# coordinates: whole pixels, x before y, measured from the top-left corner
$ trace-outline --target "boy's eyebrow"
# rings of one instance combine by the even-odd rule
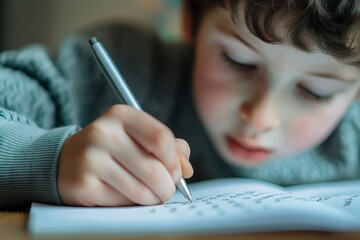
[[[349,83],[353,83],[357,80],[355,78],[351,79],[347,79],[341,76],[334,73],[322,73],[314,72],[310,72],[311,75],[320,77],[324,78],[328,78],[336,80],[341,80],[339,81],[345,82],[351,84]]]
[[[259,53],[259,51],[253,46],[238,34],[234,31],[230,29],[225,25],[224,24],[220,24],[219,27],[220,30],[221,28],[221,31],[231,36],[232,36],[238,40],[251,49],[256,52]]]
[[[230,32],[231,31],[227,32],[232,36],[234,37],[248,47],[258,53],[260,52],[253,46],[243,38],[235,32],[232,31]]]

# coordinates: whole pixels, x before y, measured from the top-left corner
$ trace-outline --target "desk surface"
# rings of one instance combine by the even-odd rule
[[[190,240],[196,239],[203,240],[212,240],[219,239],[224,240],[240,239],[252,239],[250,240],[263,239],[272,240],[293,239],[298,240],[309,239],[344,240],[351,240],[360,239],[360,232],[352,233],[339,233],[317,232],[290,232],[268,233],[241,234],[235,235],[190,236],[189,235],[183,236],[168,236],[170,235],[152,236],[137,235],[135,236],[93,236],[71,236],[67,237],[61,236],[48,236],[36,237],[32,236],[26,231],[26,227],[28,218],[28,212],[0,212],[0,239],[19,240],[42,239],[40,240],[71,239],[85,240],[98,239],[106,240],[115,239],[128,239],[135,240],[139,239],[160,240],[164,239],[177,240],[183,239]]]

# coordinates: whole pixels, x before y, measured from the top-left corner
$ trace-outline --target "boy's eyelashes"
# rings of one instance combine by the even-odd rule
[[[315,101],[323,103],[327,103],[332,99],[333,95],[323,96],[312,91],[306,87],[302,85],[297,85],[297,86],[301,94],[303,94],[303,95],[311,100],[315,100]]]
[[[229,64],[229,65],[234,67],[243,71],[253,71],[257,70],[258,67],[256,65],[243,63],[238,62],[234,60],[230,57],[224,52],[222,52],[221,55],[224,61]]]
[[[305,86],[300,84],[297,87],[301,94],[308,99],[314,101],[322,103],[328,103],[333,97],[333,95],[324,96],[317,93],[316,93]],[[252,72],[257,70],[258,68],[256,65],[243,63],[238,62],[232,59],[229,55],[222,51],[221,55],[224,61],[225,62],[231,66],[234,67],[239,70],[246,72]]]

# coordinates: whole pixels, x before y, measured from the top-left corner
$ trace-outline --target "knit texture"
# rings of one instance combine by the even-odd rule
[[[72,125],[75,121],[71,109],[71,98],[65,81],[61,76],[46,53],[45,49],[39,46],[35,46],[16,52],[5,52],[0,55],[0,183],[0,208],[24,207],[32,201],[37,201],[61,204],[56,185],[57,167],[57,160],[60,153],[62,144],[67,137],[77,131],[78,127]],[[67,127],[59,127],[62,125]]]

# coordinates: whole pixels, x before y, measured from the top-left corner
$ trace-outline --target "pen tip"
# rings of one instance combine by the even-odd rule
[[[182,179],[178,182],[176,184],[177,189],[181,192],[183,196],[191,202],[192,202],[192,197],[190,192],[188,188],[184,179],[185,178],[180,178]]]
[[[191,194],[188,194],[187,197],[187,198],[192,204],[193,200]]]

